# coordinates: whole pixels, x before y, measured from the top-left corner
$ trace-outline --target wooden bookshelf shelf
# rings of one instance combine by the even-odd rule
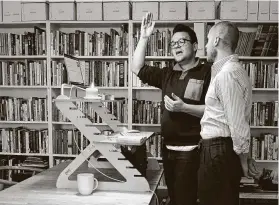
[[[187,20],[171,21],[155,20],[155,26],[156,28],[156,24],[161,25],[161,24],[166,25],[173,25],[183,23],[183,24],[187,24],[202,23],[213,24],[217,23],[221,21],[220,19],[215,19],[217,20]],[[256,24],[272,24],[279,23],[276,21],[269,21],[271,20],[263,21],[256,21],[238,20],[232,20],[230,21],[238,25],[245,24],[245,25],[249,24],[251,25]],[[132,20],[130,21],[134,24],[141,24],[141,21],[139,20]]]
[[[256,61],[263,60],[278,60],[279,58],[278,56],[240,56],[239,58],[242,60],[258,60]]]
[[[47,121],[0,121],[0,124],[20,124],[18,125],[23,124],[46,124],[49,122]]]
[[[132,126],[145,127],[159,127],[162,125],[160,124],[147,124],[133,123]],[[253,129],[278,129],[278,127],[274,126],[250,126],[252,130]]]
[[[155,20],[155,28],[157,24],[158,25],[164,25],[162,26],[169,25],[181,24],[186,24],[203,23],[210,23],[214,24],[215,22],[215,20],[177,20],[169,21],[159,20]],[[139,24],[140,25],[142,21],[140,20],[131,20],[131,23],[135,24]]]
[[[278,92],[279,90],[279,88],[254,88],[251,90],[256,91],[257,91],[266,92],[264,91],[271,92]],[[149,86],[143,86],[141,87],[134,87],[131,89],[136,90],[156,90],[160,91],[160,89],[155,87]]]
[[[0,152],[0,156],[3,155],[7,155],[18,156],[16,155],[25,156],[49,156],[49,154],[37,153],[14,153]]]
[[[267,163],[278,163],[278,160],[254,160],[257,162],[261,162],[262,164],[262,162]]]
[[[143,87],[145,86],[141,87],[134,87],[131,89],[136,90],[151,90],[162,91],[158,88],[149,86]]]
[[[52,124],[57,125],[74,125],[70,122],[54,122],[53,120]],[[92,123],[96,126],[107,126],[107,124],[105,123]],[[127,126],[127,123],[123,123],[120,125]]]
[[[174,59],[173,56],[146,56],[146,59],[149,60],[173,60]],[[206,56],[199,56],[200,59],[206,59]]]
[[[239,56],[239,59],[242,60],[258,60],[256,61],[263,60],[278,60],[279,58],[278,56]],[[172,60],[174,59],[173,56],[146,56],[146,59],[149,60]],[[199,56],[200,59],[205,59],[208,57],[204,56]]]
[[[68,154],[70,155],[64,154],[53,154],[53,157],[57,157],[66,158],[74,158],[78,156],[79,155],[72,155]]]
[[[125,90],[129,88],[127,87],[101,87],[95,86],[100,90],[116,90],[114,91],[121,90]],[[61,89],[61,86],[51,86],[52,89]],[[64,88],[67,89],[72,89],[70,87],[68,88]]]
[[[130,22],[130,20],[126,20],[120,21],[117,20],[113,21],[47,21],[51,24],[55,24],[60,26],[58,27],[77,27],[77,26],[79,27],[83,25],[89,25],[94,27],[101,26],[105,26],[107,27],[111,25],[119,25],[126,24]]]
[[[160,124],[145,124],[133,123],[132,126],[145,127],[159,127],[162,125]]]
[[[24,59],[33,59],[31,60],[36,59],[45,59],[48,57],[44,55],[38,55],[40,56],[36,55],[20,56],[11,56],[1,55],[0,58],[0,60],[6,59],[9,60]]]
[[[19,25],[17,24],[26,25],[30,25],[34,26],[34,24],[45,24],[49,21],[46,20],[44,21],[22,21],[6,22],[0,22],[0,25]]]
[[[11,86],[13,85],[9,86],[0,85],[0,89],[46,89],[49,87],[47,86]]]
[[[96,60],[100,59],[101,60],[128,60],[128,56],[75,56],[79,59],[88,60]],[[50,58],[55,59],[64,59],[64,56],[53,56]]]
[[[278,92],[279,90],[279,88],[254,88],[251,90],[256,91],[267,92],[265,91],[269,92]]]
[[[278,126],[250,126],[251,129],[278,129]]]

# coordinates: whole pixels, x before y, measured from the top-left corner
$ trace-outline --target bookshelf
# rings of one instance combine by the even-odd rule
[[[0,23],[0,40],[3,33],[24,34],[24,32],[34,32],[34,26],[43,29],[43,35],[39,33],[43,50],[39,55],[20,55],[19,47],[15,49],[15,53],[2,53],[0,47],[0,64],[7,62],[14,64],[21,64],[28,68],[33,68],[41,71],[34,73],[35,79],[32,84],[12,84],[0,81],[0,104],[7,106],[15,100],[26,101],[25,106],[29,107],[28,111],[36,110],[35,118],[12,118],[8,120],[1,115],[0,128],[3,145],[3,130],[11,129],[11,132],[21,132],[21,129],[40,130],[47,133],[46,143],[42,141],[44,135],[40,135],[39,145],[34,142],[35,153],[22,151],[8,150],[0,152],[0,158],[4,156],[40,156],[49,162],[49,167],[53,167],[62,160],[70,159],[77,156],[65,149],[63,153],[54,149],[54,141],[61,136],[56,134],[63,130],[70,133],[72,129],[72,124],[59,115],[52,100],[60,94],[60,86],[63,81],[63,53],[74,54],[73,47],[63,47],[63,42],[69,42],[74,32],[81,37],[81,33],[91,34],[95,32],[102,33],[107,33],[112,36],[111,29],[118,32],[118,37],[111,37],[112,46],[122,48],[116,51],[104,49],[104,54],[97,51],[89,54],[88,47],[79,47],[88,51],[77,54],[78,58],[88,62],[89,71],[103,70],[103,73],[95,73],[89,76],[87,80],[88,86],[93,79],[99,79],[98,86],[100,92],[112,94],[116,97],[122,97],[126,99],[125,104],[121,105],[109,105],[118,107],[117,115],[126,127],[139,130],[160,132],[160,107],[161,93],[159,89],[143,85],[139,82],[135,83],[136,79],[131,72],[131,63],[136,42],[135,37],[141,21],[132,20],[122,21],[46,21]],[[272,85],[265,88],[261,86],[253,86],[253,102],[278,102],[278,87]],[[268,120],[268,110],[267,115],[268,126],[266,122],[251,125],[251,135],[257,138],[266,133],[273,135],[278,135],[278,115],[277,124],[273,122],[276,118],[271,113],[272,123]],[[197,23],[203,23],[206,27],[214,24],[220,20],[196,21],[158,21],[155,26],[155,30],[162,32],[166,29],[171,30],[178,23],[183,23],[193,27]],[[256,32],[259,25],[276,25],[277,21],[234,21],[242,32]],[[253,63],[261,65],[272,64],[278,62],[278,56],[247,56],[240,56],[241,61],[248,64]],[[146,57],[147,62],[160,62],[171,63],[173,58],[166,52],[161,54],[155,50],[156,56],[154,52]],[[156,137],[147,145],[156,159],[161,160],[160,149],[161,137]],[[155,114],[146,120],[137,120],[144,117],[138,112],[145,108]],[[277,160],[273,160],[260,156],[256,158],[259,163],[278,163],[278,150],[277,152]],[[93,112],[91,120],[96,120],[95,124],[105,130],[107,124],[100,122]],[[116,72],[122,70],[121,82],[113,77]],[[148,101],[146,106],[135,108],[136,99],[141,103]],[[28,115],[22,107],[15,112],[20,113],[20,111]],[[6,105],[2,100],[4,96],[8,96]],[[200,55],[201,60],[206,60],[206,55]],[[35,146],[45,146],[43,150]],[[3,80],[3,75],[9,75],[1,72]],[[63,136],[69,136],[65,132]],[[105,46],[100,43],[99,47]],[[32,67],[32,63],[37,65]],[[110,78],[105,77],[110,74]],[[85,104],[83,108],[87,109]]]

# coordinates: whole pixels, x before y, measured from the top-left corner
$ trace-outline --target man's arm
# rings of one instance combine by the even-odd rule
[[[245,114],[245,108],[246,102],[243,95],[243,89],[230,73],[226,72],[221,72],[216,80],[216,93],[220,101],[223,105],[224,111],[229,127],[231,134],[231,138],[232,136],[234,150],[238,155],[243,153],[245,155],[243,156],[244,160],[247,156],[246,154],[249,152],[250,140],[250,128],[249,123],[246,119]]]
[[[138,75],[139,72],[144,65],[145,61],[145,55],[148,39],[148,37],[140,37],[140,40],[139,40],[136,48],[134,52],[132,64],[132,72],[137,75]]]
[[[136,48],[134,52],[131,69],[134,74],[137,75],[142,82],[147,84],[161,89],[162,87],[163,69],[158,68],[156,67],[145,65],[145,56],[148,40],[149,38],[152,34],[154,27],[155,23],[152,19],[152,15],[151,13],[147,13],[145,17],[144,16],[142,21],[141,28],[141,34]]]
[[[175,112],[183,112],[200,118],[202,117],[204,113],[205,105],[197,105],[187,104],[182,101],[182,99],[181,99],[173,93],[172,94],[172,98],[175,100],[170,99],[167,95],[165,96],[164,97],[165,106],[168,111]]]
[[[182,110],[182,112],[184,112],[191,115],[201,118],[202,118],[202,117],[204,113],[205,105],[197,105],[187,104],[185,102]]]

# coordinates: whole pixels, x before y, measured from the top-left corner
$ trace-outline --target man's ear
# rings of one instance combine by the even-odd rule
[[[220,40],[220,38],[218,37],[216,37],[213,44],[216,48],[218,44]]]

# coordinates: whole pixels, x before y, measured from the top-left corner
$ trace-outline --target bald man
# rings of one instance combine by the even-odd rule
[[[248,157],[250,142],[250,128],[249,123],[252,101],[252,88],[247,73],[244,69],[239,61],[238,56],[234,53],[237,46],[239,36],[239,32],[237,27],[229,22],[220,22],[213,26],[208,35],[208,42],[206,46],[208,61],[214,62],[211,71],[211,81],[205,99],[205,109],[204,114],[201,120],[201,135],[202,139],[200,143],[200,167],[198,175],[199,180],[198,185],[198,193],[200,201],[200,205],[239,205],[239,185],[241,176],[255,176],[259,174],[257,170],[253,168],[253,164]]]

